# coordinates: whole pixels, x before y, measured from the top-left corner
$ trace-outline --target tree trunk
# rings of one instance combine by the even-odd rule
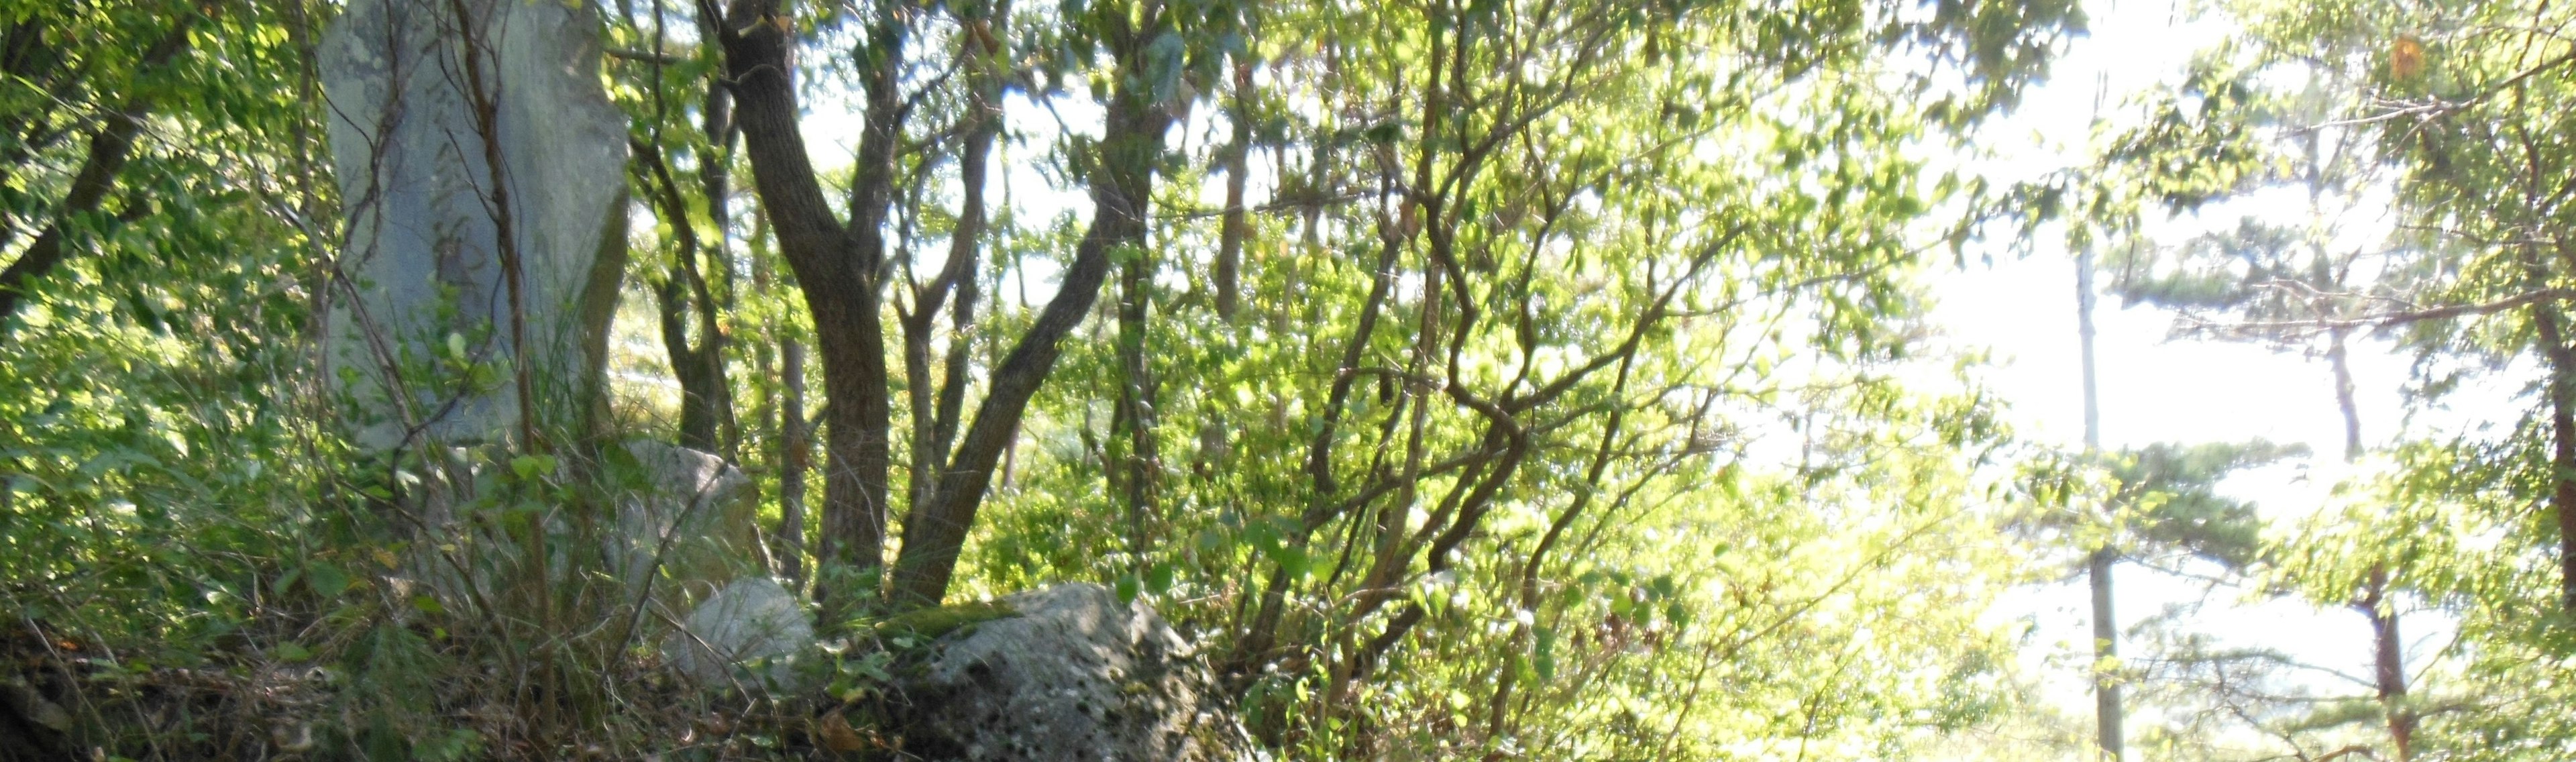
[[[781,345],[781,373],[782,399],[779,427],[782,452],[779,494],[781,513],[778,535],[781,548],[778,553],[786,577],[798,583],[804,581],[806,483],[811,447],[804,409],[804,347],[799,341],[787,339]]]
[[[2357,408],[2355,383],[2349,367],[2349,358],[2346,343],[2349,330],[2339,329],[2331,333],[2327,358],[2334,377],[2337,406],[2345,425],[2345,459],[2348,463],[2358,459],[2363,449],[2360,425]]]
[[[2576,615],[2576,348],[2568,345],[2562,314],[2555,300],[2542,300],[2529,307],[2547,376],[2546,385],[2552,447],[2550,465],[2550,506],[2557,518],[2561,573],[2561,610]],[[2535,290],[2549,287],[2552,278],[2542,253],[2535,244],[2525,244],[2521,252],[2525,288]]]
[[[690,217],[686,200],[658,142],[639,138],[630,140],[630,147],[656,211],[672,231],[673,258],[669,270],[655,288],[660,334],[674,376],[682,391],[678,445],[731,458],[731,450],[720,441],[722,432],[732,429],[732,399],[723,356],[726,340],[717,317],[721,307],[700,266],[698,257],[707,247]],[[721,264],[724,257],[719,243],[713,258]],[[693,321],[698,335],[693,345],[689,336]]]
[[[1232,124],[1232,134],[1221,160],[1227,175],[1225,208],[1222,217],[1219,252],[1213,268],[1212,278],[1215,282],[1215,308],[1222,320],[1233,321],[1238,308],[1241,253],[1248,230],[1247,211],[1244,207],[1247,178],[1248,155],[1253,134],[1251,113],[1253,65],[1247,60],[1236,63],[1229,119]]]
[[[2377,699],[2382,704],[2396,762],[2405,762],[2412,758],[2412,738],[2417,719],[2406,707],[2407,682],[2403,659],[2403,645],[2398,616],[2392,603],[2386,599],[2390,579],[2384,569],[2374,569],[2365,583],[2364,596],[2353,605],[2369,619],[2373,635],[2374,651],[2374,684]]]
[[[724,398],[721,352],[714,351],[714,336],[702,333],[699,347],[692,347],[688,338],[688,321],[691,314],[708,308],[691,296],[683,274],[674,273],[656,289],[661,338],[676,380],[681,388],[680,422],[677,443],[683,447],[711,453],[718,452],[718,406]]]
[[[2106,670],[2106,666],[2115,663],[2118,656],[2118,634],[2113,607],[2113,567],[2117,556],[2107,547],[2093,551],[2088,560],[2088,584],[2091,596],[2092,626],[2095,644],[2096,660],[2094,681],[2097,707],[2097,740],[2103,759],[2114,762],[2123,759],[2123,716],[2121,689],[2116,674]]]
[[[949,256],[931,282],[914,291],[913,310],[903,321],[905,370],[912,431],[909,513],[935,501],[940,473],[946,466],[963,397],[978,275],[980,241],[988,224],[984,194],[991,151],[1002,126],[999,114],[1001,76],[992,60],[1004,53],[993,30],[1007,19],[1008,4],[996,2],[989,8],[957,7],[967,43],[960,48],[960,63],[971,84],[959,157],[961,208],[951,235]],[[953,290],[955,295],[950,335],[942,380],[935,387],[931,380],[931,335],[941,308]]]
[[[1158,395],[1148,354],[1148,319],[1152,300],[1153,259],[1140,250],[1121,263],[1121,290],[1117,313],[1118,328],[1116,337],[1120,384],[1112,421],[1112,438],[1120,443],[1124,453],[1112,467],[1124,473],[1117,486],[1123,488],[1131,562],[1141,574],[1145,555],[1153,545],[1152,534],[1156,516],[1157,484],[1160,470],[1155,431],[1155,413]]]
[[[2097,744],[2104,759],[2116,762],[2124,758],[2123,711],[2120,687],[2115,674],[2103,670],[2106,665],[2116,663],[2118,630],[2113,608],[2112,569],[2117,560],[2116,537],[2105,538],[2102,546],[2094,549],[2088,559],[2088,584],[2090,589],[2096,657],[2094,680],[2097,710]],[[2096,329],[2093,318],[2096,296],[2093,285],[2094,253],[2088,248],[2077,253],[2078,325],[2081,367],[2085,456],[2092,458],[2100,451],[2100,431],[2097,364],[2095,350]]]
[[[708,439],[716,448],[706,450],[731,460],[737,458],[742,435],[724,356],[733,338],[723,332],[719,317],[734,306],[736,279],[731,251],[730,181],[729,166],[737,133],[732,123],[729,92],[719,83],[710,82],[702,116],[710,153],[699,161],[700,181],[712,228],[704,243],[705,265],[692,276],[700,306],[699,329],[704,345],[702,363],[712,380],[709,397],[712,417]]]
[[[2383,710],[2396,762],[2410,761],[2415,717],[2406,706],[2407,685],[2399,618],[2394,603],[2388,600],[2390,578],[2384,568],[2374,569],[2364,583],[2363,596],[2353,605],[2369,619],[2373,637],[2374,689]],[[2350,371],[2347,345],[2348,331],[2338,330],[2331,334],[2327,358],[2335,380],[2337,404],[2344,420],[2346,440],[2344,459],[2348,464],[2359,459],[2363,451],[2353,376]]]
[[[936,606],[945,595],[960,551],[997,463],[1014,439],[1027,405],[1060,356],[1062,340],[1087,316],[1106,277],[1114,247],[1142,247],[1147,228],[1154,164],[1160,159],[1172,115],[1132,85],[1148,65],[1143,56],[1145,43],[1156,38],[1166,24],[1159,11],[1148,15],[1139,31],[1115,16],[1106,21],[1115,27],[1106,36],[1118,62],[1117,87],[1104,116],[1105,128],[1090,186],[1096,212],[1061,279],[1058,291],[1006,358],[993,370],[988,392],[939,484],[935,501],[907,515],[905,541],[892,574],[891,601],[898,607]]]
[[[85,158],[73,177],[64,201],[56,208],[53,221],[4,269],[0,269],[0,321],[13,315],[31,281],[44,276],[66,258],[67,219],[97,211],[129,159],[143,122],[153,103],[141,93],[128,98],[122,106],[104,116],[104,125],[92,136]],[[172,29],[145,51],[137,68],[137,73],[162,69],[189,48],[189,31],[199,18],[198,13],[188,13],[177,19]]]
[[[880,567],[885,536],[890,417],[882,317],[883,222],[892,198],[893,158],[904,110],[897,90],[905,28],[895,4],[881,5],[868,33],[871,43],[864,79],[867,101],[847,227],[835,220],[803,143],[792,79],[790,21],[780,18],[777,0],[743,0],[735,5],[719,32],[736,100],[735,116],[755,172],[755,186],[773,224],[780,250],[795,272],[816,326],[826,393],[825,494],[819,560],[865,572]]]
[[[2561,605],[2567,612],[2576,613],[2576,350],[2566,343],[2560,315],[2554,303],[2542,302],[2533,307],[2534,321],[2547,365],[2552,444],[2551,469],[2551,506],[2556,515],[2560,535]]]

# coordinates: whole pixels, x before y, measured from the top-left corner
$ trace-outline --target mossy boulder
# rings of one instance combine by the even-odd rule
[[[929,760],[1112,760],[1146,762],[1240,759],[1249,745],[1192,645],[1142,602],[1121,603],[1111,591],[1096,584],[1074,583],[1015,594],[993,603],[945,607],[900,616],[875,625],[880,637],[928,640],[907,657],[886,700],[890,735],[901,739],[903,754]]]

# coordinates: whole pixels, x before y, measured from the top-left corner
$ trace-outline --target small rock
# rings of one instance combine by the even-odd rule
[[[630,440],[623,445],[647,481],[644,489],[619,497],[617,533],[607,539],[611,571],[632,591],[640,590],[646,579],[657,574],[665,578],[653,598],[677,606],[675,595],[700,595],[762,566],[755,525],[757,508],[746,475],[714,454],[651,440]]]
[[[695,608],[678,631],[668,634],[661,648],[665,661],[677,671],[708,687],[728,687],[740,680],[734,671],[737,666],[752,668],[743,685],[785,693],[800,689],[793,662],[813,648],[815,641],[813,625],[793,593],[771,578],[755,577],[732,582]]]

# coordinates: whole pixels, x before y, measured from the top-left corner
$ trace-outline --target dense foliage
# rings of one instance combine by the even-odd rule
[[[1289,759],[2067,758],[2094,744],[2037,691],[2022,629],[1991,614],[2000,595],[2115,564],[2363,614],[2382,651],[2346,693],[2313,690],[2286,655],[2240,651],[2159,619],[2083,672],[2147,702],[2133,757],[2555,759],[2569,754],[2576,549],[2576,347],[2563,326],[2576,247],[2554,234],[2569,213],[2566,9],[2528,3],[2238,3],[2215,9],[2245,34],[2106,124],[2098,163],[2010,189],[1948,162],[2081,39],[2075,3],[1426,0],[1420,2],[611,0],[580,6],[604,31],[599,78],[630,124],[626,288],[611,341],[609,428],[385,454],[355,446],[317,347],[348,249],[316,50],[342,4],[307,0],[79,1],[0,8],[0,497],[0,738],[52,695],[80,747],[123,758],[753,758],[827,755],[813,717],[886,679],[864,626],[906,612],[1063,581],[1096,581],[1152,604],[1194,638],[1265,753]],[[2111,292],[2184,313],[2182,336],[2260,342],[2329,358],[2358,477],[2300,526],[2269,527],[2221,481],[2305,451],[2260,441],[2061,454],[2017,440],[1964,358],[1941,354],[1926,281],[1983,236],[2072,214],[2075,246],[2101,248]],[[539,527],[615,501],[634,465],[584,447],[605,432],[711,451],[753,476],[767,570],[811,596],[838,658],[824,690],[753,698],[676,687],[599,565]],[[2420,356],[2415,405],[2497,378],[2525,387],[2530,417],[2364,443],[2345,358],[2378,347]],[[453,461],[492,537],[527,538],[483,598],[413,580],[404,560],[475,541],[418,534],[398,509],[431,475],[420,459]],[[2283,187],[2302,197],[2301,218],[2249,213],[2187,240],[2156,240],[2150,218],[2216,219]],[[512,371],[456,352],[443,383],[501,385]],[[2447,646],[2403,640],[2400,615],[2458,625]],[[2338,221],[2394,208],[2386,235],[2357,236]]]

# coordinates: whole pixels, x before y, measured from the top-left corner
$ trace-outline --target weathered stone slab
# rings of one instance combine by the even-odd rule
[[[1169,762],[1242,758],[1249,746],[1239,725],[1222,705],[1210,671],[1196,659],[1190,644],[1141,601],[1122,605],[1106,587],[1078,582],[1015,594],[999,602],[1014,615],[982,622],[940,637],[922,670],[908,672],[891,700],[906,754],[937,760],[1127,760]]]
[[[330,111],[329,137],[350,231],[339,265],[350,281],[333,292],[325,348],[326,368],[352,399],[358,443],[373,450],[396,447],[414,430],[452,443],[506,438],[521,416],[508,367],[517,353],[505,254],[516,253],[520,278],[517,302],[541,421],[553,426],[582,425],[598,407],[605,339],[624,259],[626,120],[600,87],[598,17],[585,3],[550,0],[354,0],[323,38],[318,60]],[[459,355],[502,366],[501,383],[457,384]]]

